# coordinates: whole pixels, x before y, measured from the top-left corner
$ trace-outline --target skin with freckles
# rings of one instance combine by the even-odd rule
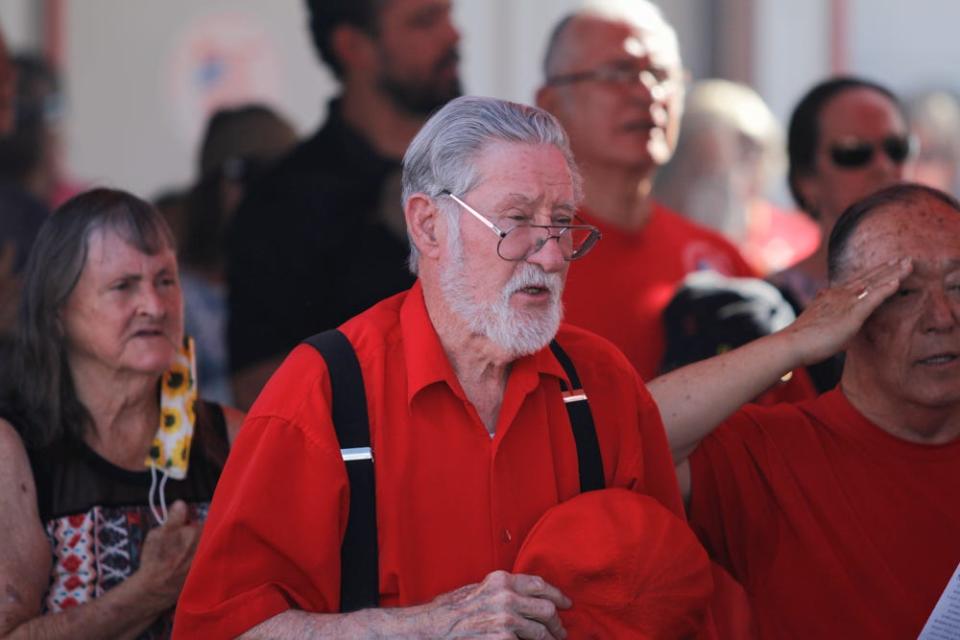
[[[879,426],[904,439],[920,442],[945,442],[960,436],[960,272],[960,214],[946,204],[927,197],[908,204],[889,205],[867,217],[854,232],[846,251],[842,279],[873,268],[896,257],[909,256],[913,258],[913,269],[894,294],[878,307],[849,345],[842,385],[852,403]]]

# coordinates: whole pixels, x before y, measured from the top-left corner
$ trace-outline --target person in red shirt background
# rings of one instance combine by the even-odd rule
[[[686,95],[683,121],[676,151],[668,164],[658,172],[653,194],[657,200],[687,217],[719,232],[737,246],[748,263],[763,276],[788,268],[811,254],[820,242],[820,229],[812,219],[798,210],[782,208],[769,199],[771,189],[783,181],[786,168],[785,132],[783,127],[759,94],[747,85],[715,78],[694,82]]]
[[[655,173],[669,160],[676,146],[684,100],[683,71],[675,32],[653,4],[640,1],[609,9],[586,9],[564,18],[554,29],[544,58],[545,85],[537,92],[537,105],[556,115],[567,131],[584,179],[584,200],[577,217],[600,228],[604,239],[588,260],[571,268],[564,298],[567,320],[612,340],[627,356],[645,381],[657,374],[665,348],[661,314],[682,278],[693,270],[712,269],[729,276],[756,276],[734,246],[718,233],[690,221],[650,198]]]
[[[570,137],[571,146],[584,175],[584,200],[577,217],[600,228],[604,239],[588,259],[571,267],[564,295],[566,320],[604,336],[621,349],[646,382],[660,373],[667,345],[662,315],[684,277],[694,271],[711,269],[725,276],[748,277],[758,276],[733,245],[719,233],[691,221],[651,198],[654,179],[659,169],[670,159],[677,145],[684,100],[684,76],[676,34],[655,5],[644,0],[627,2],[594,4],[564,18],[554,27],[544,57],[544,83],[536,95],[536,104],[557,116]],[[750,625],[746,605],[735,584],[717,589],[736,602],[719,603],[715,609],[722,634],[732,637],[742,636]],[[768,403],[812,396],[813,388],[802,371],[765,393]],[[724,585],[730,579],[719,576]]]

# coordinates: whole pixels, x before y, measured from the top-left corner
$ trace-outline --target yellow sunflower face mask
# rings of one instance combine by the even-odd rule
[[[193,338],[187,337],[172,366],[162,377],[160,405],[160,425],[145,463],[149,469],[159,471],[177,480],[183,480],[187,475],[190,450],[194,432],[195,416],[195,405],[197,397],[196,369]]]

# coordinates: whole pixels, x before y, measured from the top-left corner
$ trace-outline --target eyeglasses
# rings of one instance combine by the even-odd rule
[[[587,254],[601,237],[600,230],[592,225],[541,225],[526,223],[520,223],[508,230],[503,230],[448,190],[444,190],[439,194],[448,196],[486,226],[499,237],[497,252],[502,259],[510,261],[523,261],[539,251],[551,238],[556,240],[565,261],[577,260]]]
[[[546,85],[553,86],[590,81],[611,84],[622,85],[643,84],[647,89],[664,91],[675,86],[678,81],[668,69],[658,67],[643,69],[639,69],[635,66],[631,65],[616,64],[603,66],[590,70],[553,76],[546,80]]]
[[[832,162],[838,167],[845,169],[852,169],[861,168],[869,164],[873,159],[878,148],[894,163],[898,165],[903,164],[915,151],[915,140],[909,136],[890,136],[877,143],[855,138],[843,139],[830,145],[829,151]]]

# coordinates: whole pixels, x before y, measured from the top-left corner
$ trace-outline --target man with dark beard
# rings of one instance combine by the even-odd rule
[[[572,224],[579,197],[579,176],[563,129],[552,116],[536,108],[487,98],[461,97],[439,110],[413,139],[403,163],[403,202],[416,285],[347,320],[338,330],[356,356],[366,400],[369,439],[365,454],[338,436],[344,422],[338,408],[350,396],[333,358],[303,344],[293,351],[269,381],[245,423],[219,483],[194,564],[178,606],[174,638],[428,638],[503,637],[559,639],[585,636],[576,616],[594,613],[637,637],[684,637],[702,623],[711,586],[706,557],[682,522],[682,509],[658,412],[629,362],[610,342],[561,322],[561,293],[570,262],[586,255],[600,237],[596,227]],[[661,589],[654,608],[608,606],[613,594],[626,590],[633,605],[638,572],[625,575],[620,561],[580,582],[546,564],[534,576],[524,571],[523,554],[540,518],[583,499],[640,505],[680,529],[663,552],[652,555]],[[359,548],[373,568],[370,598],[350,598],[349,550],[356,541],[357,496],[372,491],[353,475],[364,454],[375,469],[374,531]],[[601,550],[619,540],[635,558],[641,535],[626,522],[611,535],[588,535],[582,543]],[[677,542],[686,533],[694,548],[690,572],[677,570]],[[599,465],[588,451],[586,433],[593,433]],[[560,550],[579,544],[561,534]],[[665,611],[677,592],[685,604]],[[576,410],[593,416],[587,428]],[[615,576],[606,586],[597,574]]]
[[[305,336],[337,325],[380,300],[412,285],[413,279],[403,267],[407,246],[399,195],[399,160],[411,139],[431,112],[461,93],[457,67],[459,33],[452,24],[450,0],[307,0],[312,38],[320,56],[341,83],[342,91],[330,104],[326,123],[315,135],[300,145],[254,188],[239,209],[227,245],[227,264],[229,295],[229,355],[237,404],[248,407],[286,352]]]

